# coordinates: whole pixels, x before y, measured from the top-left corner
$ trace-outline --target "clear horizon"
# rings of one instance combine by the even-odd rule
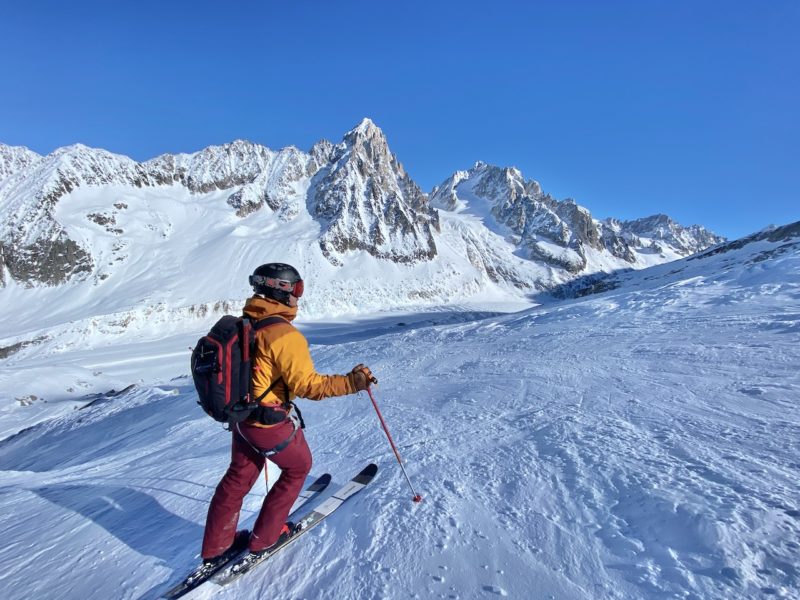
[[[0,142],[46,153],[77,142],[143,160],[165,153],[190,152],[242,138],[276,149],[290,145],[306,150],[322,137],[334,142],[366,116],[385,132],[391,149],[426,193],[458,170],[469,169],[476,161],[516,167],[558,199],[573,198],[599,218],[633,219],[663,212],[684,225],[698,224],[731,238],[800,219],[796,180],[800,150],[800,43],[795,33],[800,25],[800,4],[792,2],[608,2],[529,3],[502,1],[489,6],[471,2],[425,4],[414,0],[397,7],[349,1],[308,7],[244,1],[233,11],[208,2],[158,4],[149,0],[129,6],[92,2],[32,2],[0,9],[0,32],[7,48],[0,58]]]

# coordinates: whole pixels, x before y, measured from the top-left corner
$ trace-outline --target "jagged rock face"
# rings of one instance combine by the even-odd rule
[[[297,188],[303,180],[313,176],[317,168],[312,157],[294,148],[290,147],[272,155],[257,175],[251,180],[245,182],[241,187],[228,197],[227,203],[236,210],[237,217],[245,217],[266,205],[274,212],[278,213],[283,220],[289,220],[298,214],[301,208],[302,198],[298,197]]]
[[[429,196],[422,192],[390,150],[382,131],[367,118],[335,145],[322,139],[307,154],[291,146],[276,152],[254,143],[240,140],[191,154],[165,155],[140,163],[126,157],[79,145],[62,148],[44,157],[26,149],[0,145],[0,287],[10,278],[27,285],[55,285],[92,274],[96,283],[111,275],[116,263],[126,261],[127,241],[121,223],[130,221],[136,208],[121,202],[115,188],[166,188],[179,187],[209,202],[224,201],[240,219],[262,210],[288,222],[304,214],[320,223],[318,243],[324,257],[335,266],[344,265],[352,254],[363,252],[378,259],[407,265],[437,259],[437,235],[443,235],[439,210],[458,212],[478,205],[488,227],[514,244],[520,251],[498,250],[496,236],[471,235],[470,225],[458,229],[468,261],[492,282],[526,289],[539,284],[528,265],[508,265],[508,256],[521,257],[573,275],[598,266],[589,262],[594,252],[635,265],[638,250],[646,246],[650,255],[666,248],[685,256],[722,240],[700,227],[684,228],[662,215],[629,222],[594,220],[588,210],[571,200],[559,201],[544,192],[536,181],[526,180],[518,170],[477,163],[472,169],[455,173]],[[83,223],[68,222],[69,230],[57,219],[63,199],[79,189],[111,187],[107,207],[93,205],[82,214]],[[105,236],[106,254],[82,244],[95,243],[92,234],[71,240],[69,232],[87,229]],[[138,224],[168,238],[171,224],[147,207],[157,223]]]
[[[236,211],[238,217],[245,217],[266,205],[275,212],[283,208],[284,200],[291,195],[291,185],[304,177],[308,157],[295,148],[288,148],[276,153],[263,146],[242,140],[238,140],[230,144],[207,148],[195,154],[165,155],[144,163],[144,167],[153,179],[163,184],[174,183],[180,184],[195,194],[202,194],[218,190],[233,190],[226,202]],[[296,206],[294,211],[286,210],[286,216],[296,214]]]
[[[623,227],[620,221],[613,219],[609,219],[597,223],[600,234],[600,238],[603,248],[613,256],[621,259],[629,263],[635,263],[636,257],[631,246],[624,238]]]
[[[25,282],[35,281],[50,285],[57,285],[65,282],[74,276],[91,272],[93,267],[92,257],[62,230],[55,239],[48,241],[43,240],[29,245],[15,244],[12,237],[12,243],[6,251],[5,262],[11,277],[18,281]]]
[[[588,210],[578,205],[572,200],[565,200],[567,201],[557,203],[554,209],[556,213],[562,220],[562,222],[568,224],[571,230],[571,242],[577,246],[588,246],[599,250],[603,247],[600,243],[600,234]]]
[[[137,188],[179,185],[196,195],[229,190],[226,202],[241,219],[259,210],[268,209],[287,222],[307,208],[323,227],[319,245],[332,264],[341,264],[347,253],[361,249],[378,258],[406,263],[429,260],[437,255],[433,232],[439,229],[438,213],[429,206],[427,198],[390,151],[382,131],[366,119],[337,145],[322,140],[308,154],[291,147],[275,152],[257,144],[240,140],[191,154],[164,155],[142,163],[101,150],[92,149],[79,145],[63,148],[44,158],[24,149],[0,146],[0,200],[5,210],[0,239],[4,244],[3,264],[14,279],[27,284],[56,285],[71,278],[93,272],[92,250],[72,240],[55,217],[55,209],[61,199],[80,187],[124,186]],[[87,220],[104,227],[109,232],[122,235],[122,230],[114,226],[114,211],[88,211]]]
[[[432,204],[444,209],[457,210],[471,201],[485,204],[496,222],[511,231],[509,238],[516,245],[527,250],[529,258],[575,273],[580,271],[587,265],[583,245],[595,247],[599,246],[599,235],[594,227],[588,211],[571,201],[559,202],[543,192],[538,182],[531,180],[526,181],[516,168],[501,168],[478,162],[470,171],[457,173],[440,186],[435,189],[432,195]]]
[[[335,146],[327,140],[323,139],[314,144],[310,152],[310,159],[308,169],[306,173],[307,177],[312,177],[319,171],[331,163],[335,152]]]
[[[660,216],[629,222],[610,220],[602,222],[594,220],[589,211],[570,199],[559,201],[544,193],[537,181],[526,180],[517,169],[495,167],[479,162],[469,171],[458,172],[432,191],[431,204],[443,210],[458,211],[475,202],[488,209],[492,218],[511,232],[506,238],[519,247],[526,250],[530,259],[576,274],[587,268],[589,248],[600,253],[606,252],[614,257],[630,263],[636,263],[636,249],[646,246],[641,238],[649,239],[648,250],[662,252],[656,242],[664,244],[678,254],[686,256],[717,243],[722,239],[701,227],[684,228],[666,217]]]
[[[709,247],[725,241],[725,238],[716,235],[702,227],[697,225],[686,227],[682,226],[664,214],[660,214],[632,221],[622,222],[623,229],[640,238],[649,238],[668,245],[678,250],[680,254],[687,256],[703,250]]]
[[[275,154],[267,148],[247,141],[239,140],[222,146],[212,146],[193,154],[163,155],[141,165],[152,179],[160,184],[179,183],[194,193],[205,193],[217,190],[226,190],[251,183],[268,168]]]
[[[368,119],[346,135],[342,143],[332,148],[314,146],[319,158],[328,155],[330,164],[319,172],[314,183],[314,195],[309,212],[324,225],[319,247],[332,264],[341,265],[343,254],[360,249],[377,258],[403,263],[432,260],[437,252],[432,231],[438,229],[438,215],[429,205],[426,197],[406,173],[389,149],[383,133]]]

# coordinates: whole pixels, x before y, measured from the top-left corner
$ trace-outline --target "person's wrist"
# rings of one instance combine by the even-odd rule
[[[346,375],[348,383],[350,389],[350,393],[355,393],[359,391],[356,381],[355,372],[351,372]]]

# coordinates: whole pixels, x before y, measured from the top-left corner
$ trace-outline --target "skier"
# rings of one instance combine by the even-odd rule
[[[252,555],[261,555],[292,533],[292,525],[285,522],[311,468],[312,457],[302,431],[302,418],[292,400],[298,396],[314,400],[350,394],[367,389],[373,378],[371,371],[361,363],[346,375],[323,375],[316,372],[309,351],[307,339],[291,323],[297,313],[297,302],[303,293],[303,280],[295,268],[287,264],[270,263],[259,266],[248,279],[255,293],[246,303],[243,314],[255,321],[274,316],[282,317],[287,322],[262,328],[257,331],[253,360],[253,391],[256,398],[265,393],[258,408],[243,422],[232,426],[232,459],[227,471],[217,487],[208,511],[202,549],[203,564],[212,567],[223,560],[228,550],[248,548]],[[268,456],[283,472],[265,498],[250,537],[236,529],[243,500],[258,478]]]

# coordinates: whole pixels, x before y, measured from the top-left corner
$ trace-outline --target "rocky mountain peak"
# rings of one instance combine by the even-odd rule
[[[461,182],[469,179],[471,171],[457,171],[441,184],[433,189],[430,195],[430,203],[433,207],[447,211],[455,211],[462,208],[463,204],[459,199],[456,189]],[[477,168],[480,163],[476,163],[473,169]]]
[[[725,238],[718,236],[700,225],[682,226],[665,214],[657,214],[645,218],[621,222],[622,229],[631,235],[652,240],[656,249],[663,245],[667,245],[677,250],[680,255],[687,256],[717,244],[724,242]]]
[[[344,139],[346,141],[356,138],[368,139],[381,138],[385,141],[385,137],[382,130],[369,118],[365,117],[358,125],[345,134]]]
[[[31,165],[41,159],[40,155],[23,146],[11,146],[0,143],[0,182],[9,177],[15,174],[29,169]]]
[[[478,179],[473,188],[476,194],[495,203],[509,200],[513,201],[525,193],[525,182],[518,169],[511,167],[498,167],[485,164],[474,172]]]
[[[486,198],[490,198],[496,201],[505,200],[509,198],[513,200],[523,196],[528,196],[535,199],[542,194],[541,186],[536,180],[526,180],[520,170],[515,167],[503,167],[492,165],[478,161],[470,172],[470,177],[480,177],[479,188],[479,193],[484,194]]]
[[[165,154],[142,164],[143,168],[153,179],[158,184],[178,182],[194,193],[206,193],[213,190],[225,190],[252,182],[272,161],[274,153],[264,146],[245,140],[237,140],[233,142],[216,146],[210,146],[195,153],[187,154]]]
[[[372,164],[378,171],[396,161],[389,148],[388,141],[381,129],[376,126],[370,119],[365,118],[357,127],[345,134],[339,158],[351,155],[361,164],[366,163]],[[367,167],[359,166],[362,171]]]
[[[223,201],[242,220],[259,211],[286,223],[303,214],[319,223],[317,242],[324,258],[335,266],[347,266],[348,259],[365,254],[380,260],[406,264],[433,261],[439,254],[436,240],[444,240],[453,255],[453,236],[460,236],[456,253],[494,282],[529,289],[537,280],[524,272],[559,273],[558,277],[616,266],[653,264],[695,252],[721,240],[701,227],[684,228],[662,214],[630,222],[594,220],[588,210],[569,199],[560,202],[543,192],[538,182],[525,178],[520,169],[477,162],[469,170],[456,172],[426,196],[392,152],[383,131],[370,119],[363,120],[336,144],[321,139],[306,153],[292,146],[276,151],[244,139],[186,154],[165,154],[145,162],[78,144],[63,148],[43,157],[25,148],[0,145],[0,276],[28,284],[54,285],[91,276],[96,284],[111,276],[128,254],[126,214],[152,218],[155,222],[135,224],[146,236],[156,231],[166,245],[179,211],[163,215],[128,204],[146,201],[137,188],[162,188],[163,197],[185,197],[185,192],[170,189],[179,186],[218,209]],[[101,188],[91,196],[109,202],[105,208],[77,209],[70,198],[72,191],[88,187]],[[466,217],[446,215],[446,229],[440,223],[440,211],[466,212]],[[257,217],[241,230],[268,222]],[[126,196],[124,203],[118,199],[120,187]],[[469,218],[470,210],[480,218]]]
[[[378,258],[407,263],[432,259],[437,253],[431,229],[438,229],[438,215],[429,205],[425,195],[405,171],[401,164],[391,152],[385,135],[370,119],[364,119],[357,127],[345,134],[342,142],[331,148],[318,144],[314,148],[319,156],[327,152],[331,162],[317,174],[312,214],[324,223],[324,232],[319,242],[325,256],[335,265],[341,264],[345,253],[356,250],[363,250]]]
[[[635,222],[597,222],[588,210],[570,198],[560,201],[543,192],[539,183],[534,180],[526,180],[518,168],[493,166],[479,161],[466,174],[459,171],[432,192],[432,205],[444,210],[462,209],[471,202],[483,203],[495,222],[511,232],[507,239],[527,253],[529,259],[577,274],[588,268],[592,253],[606,253],[627,263],[636,264],[639,249],[662,254],[667,250],[679,256],[685,256],[716,243],[718,238],[709,232],[682,227],[664,215],[658,215]],[[653,245],[652,239],[664,241],[664,247]]]

